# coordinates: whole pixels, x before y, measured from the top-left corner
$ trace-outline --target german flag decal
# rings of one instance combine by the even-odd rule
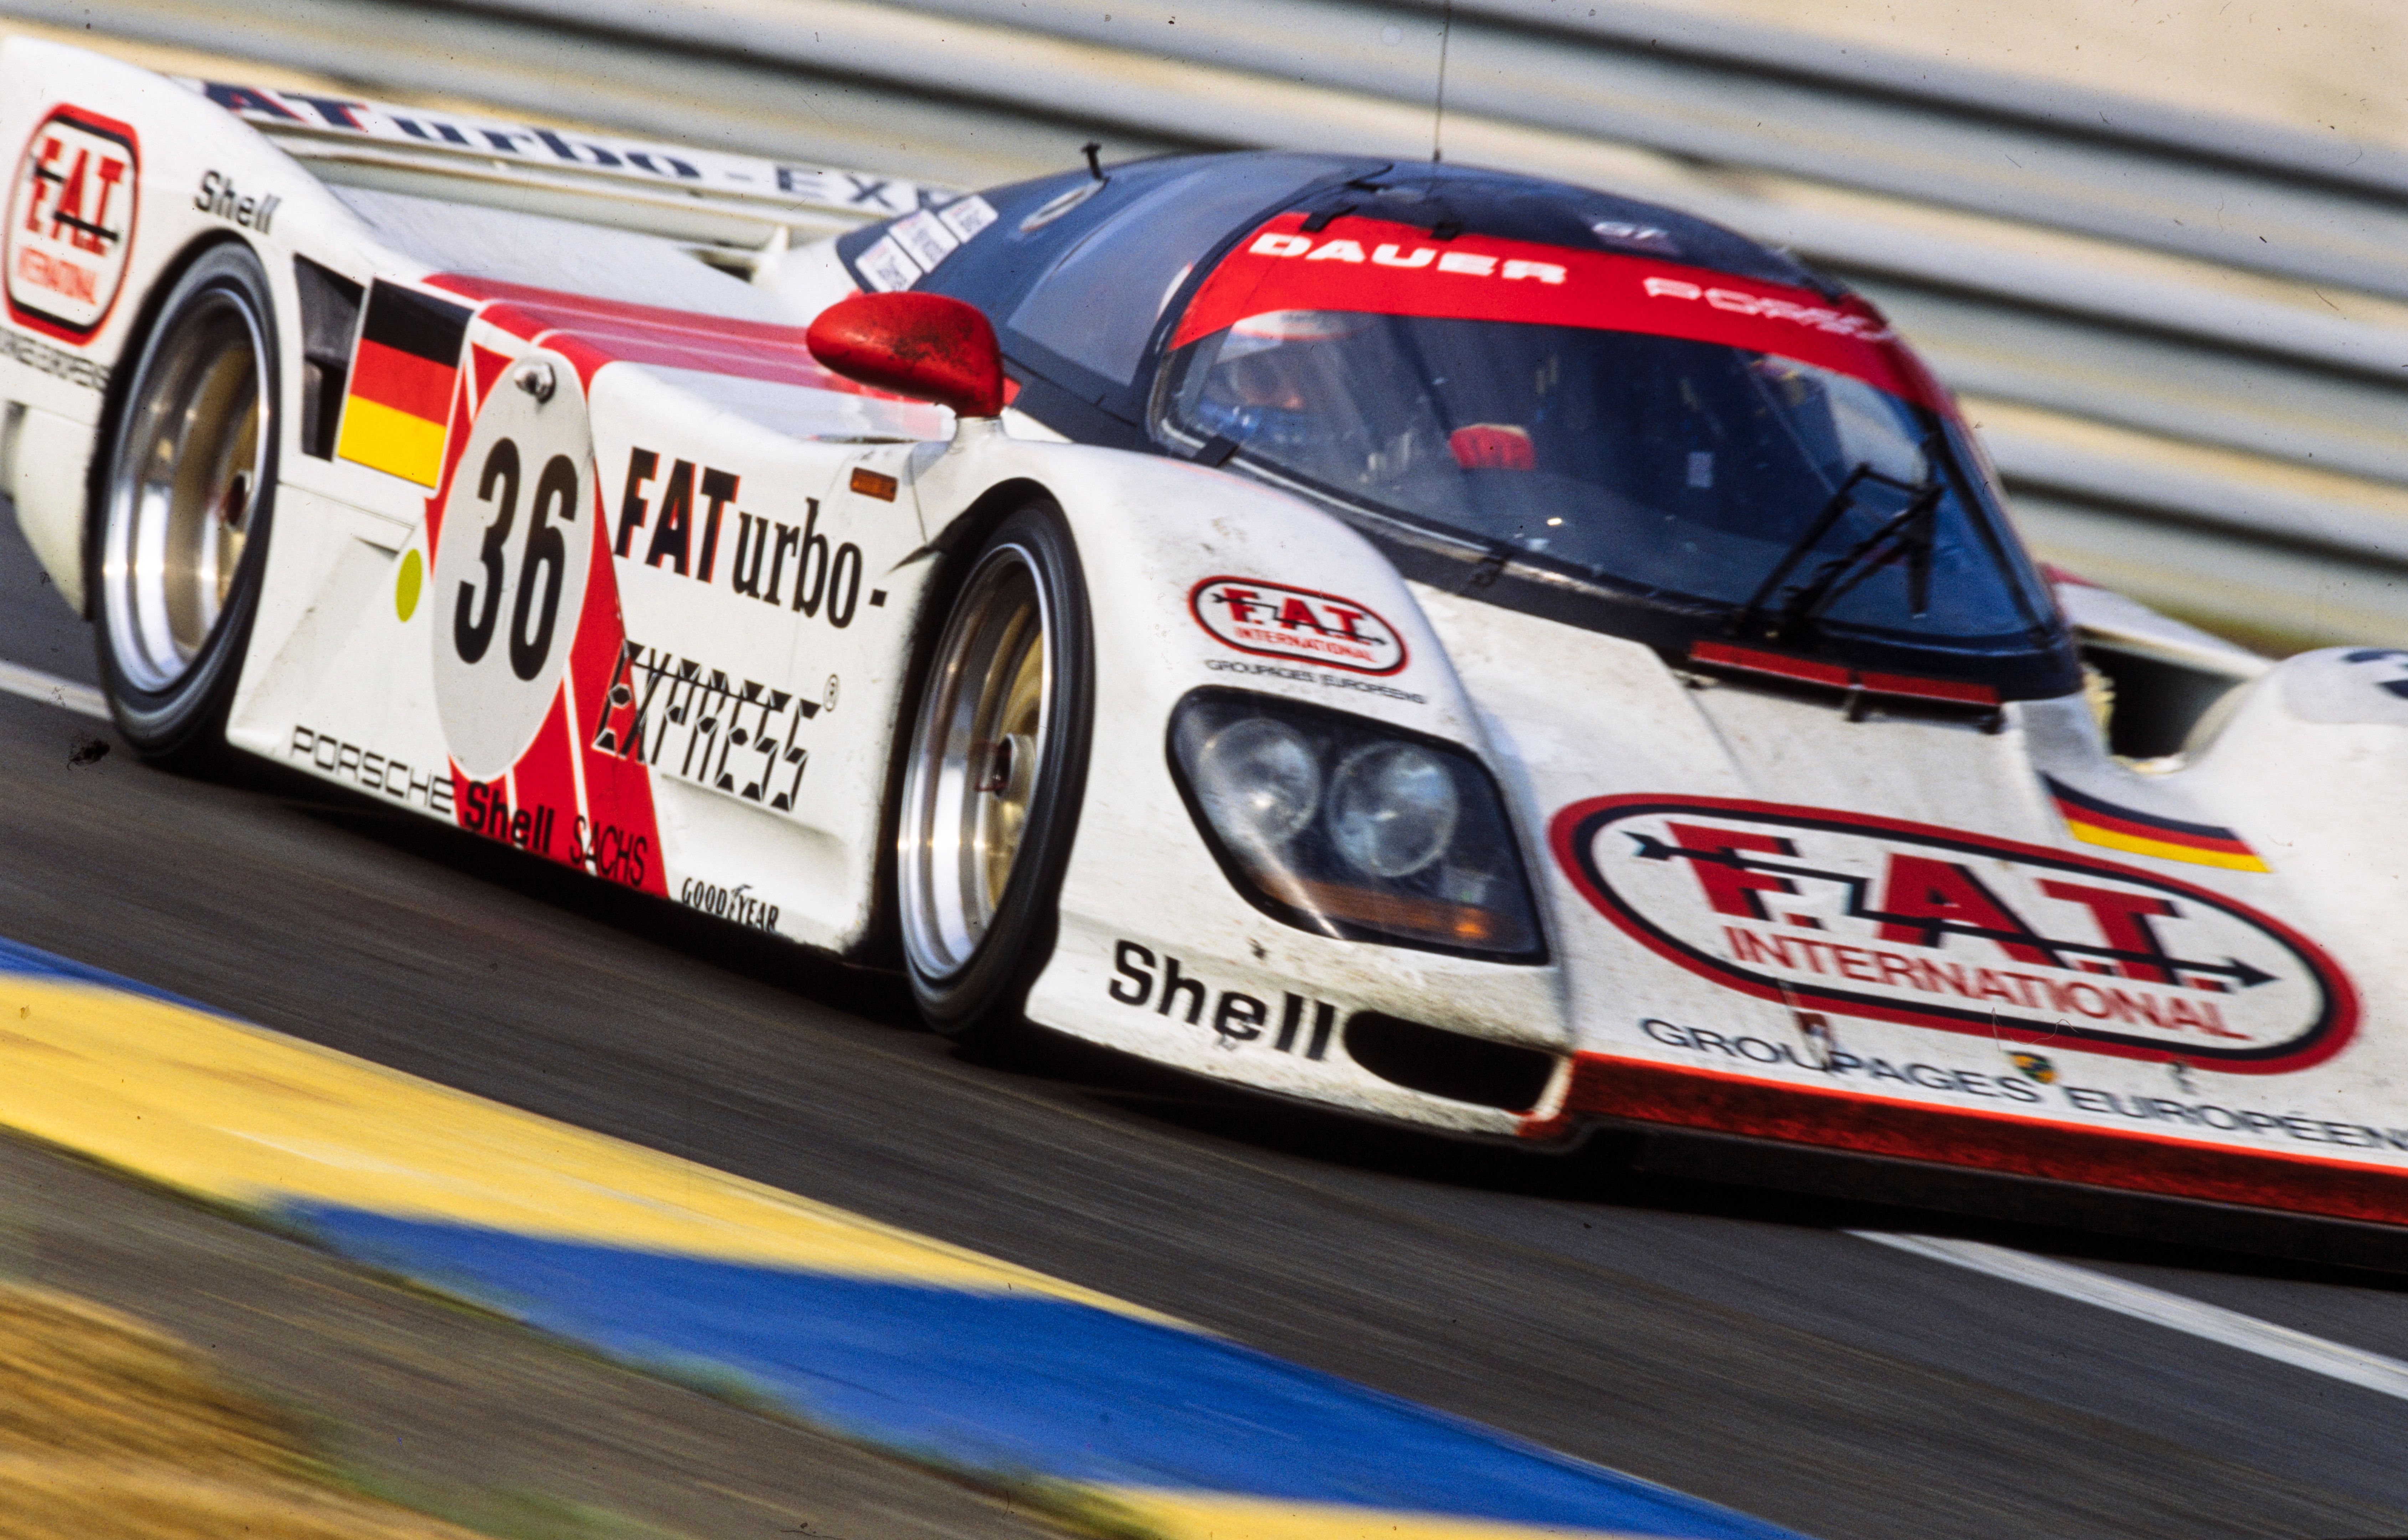
[[[2265,871],[2271,869],[2231,828],[2187,823],[2115,806],[2045,776],[2042,777],[2074,838],[2086,842],[2162,858],[2242,871]]]
[[[337,456],[433,488],[439,482],[453,382],[470,310],[379,280],[370,291],[354,355],[337,450]]]

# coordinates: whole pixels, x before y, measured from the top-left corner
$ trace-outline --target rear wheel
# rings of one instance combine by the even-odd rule
[[[200,255],[178,281],[137,357],[97,478],[89,558],[101,672],[118,728],[142,757],[191,766],[205,764],[222,750],[224,725],[257,607],[276,474],[277,387],[274,311],[265,272],[247,247],[223,243]]]
[[[934,1029],[970,1046],[996,1048],[1018,1028],[1028,987],[1051,951],[1057,898],[1083,788],[1092,715],[1092,662],[1085,598],[1076,552],[1055,509],[1037,504],[1010,516],[981,547],[949,616],[924,684],[907,755],[897,846],[899,928],[908,972],[921,1014]]]

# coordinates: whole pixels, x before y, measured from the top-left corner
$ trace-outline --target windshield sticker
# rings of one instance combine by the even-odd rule
[[[1947,393],[1904,348],[1880,314],[1853,295],[1832,302],[1820,294],[1641,256],[1466,235],[1440,242],[1414,226],[1349,215],[1306,233],[1302,212],[1288,212],[1268,222],[1232,251],[1202,283],[1170,342],[1175,349],[1255,316],[1281,311],[1354,312],[1579,327],[1670,337],[1776,354],[1851,376],[1942,413],[1954,413]]]
[[[996,209],[982,196],[974,194],[963,197],[936,210],[936,215],[959,241],[968,242],[997,219]]]
[[[64,341],[80,342],[93,335],[109,315],[125,274],[136,211],[139,157],[132,127],[68,106],[55,108],[33,134],[20,160],[8,214],[6,292],[10,315],[20,323]]]
[[[893,235],[882,237],[856,256],[853,264],[874,292],[892,292],[910,289],[924,273],[922,267],[905,250]]]
[[[931,212],[924,209],[890,224],[890,232],[924,270],[934,271],[960,244],[960,239],[947,224]]]
[[[1215,639],[1237,651],[1261,656],[1288,658],[1374,676],[1393,675],[1405,668],[1409,657],[1402,637],[1369,607],[1341,597],[1261,580],[1225,576],[1207,579],[1191,589],[1188,607],[1198,624]]]
[[[1561,867],[1591,904],[1629,936],[1689,971],[1742,993],[1807,1010],[1971,1034],[2008,1043],[2182,1063],[2235,1073],[2289,1072],[2328,1059],[2352,1037],[2359,1010],[2351,982],[2317,946],[2282,923],[2218,893],[2099,858],[1926,826],[1823,810],[1718,799],[1638,796],[1577,802],[1555,815],[1550,840]]]

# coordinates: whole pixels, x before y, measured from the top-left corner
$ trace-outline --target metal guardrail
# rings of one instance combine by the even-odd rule
[[[1791,248],[1854,282],[1889,312],[1968,401],[2034,542],[2047,556],[2208,625],[2280,648],[2338,640],[2408,642],[2408,155],[1606,0],[488,0],[436,7],[380,0],[260,0],[234,13],[210,0],[0,0],[0,13],[272,61],[387,92],[443,92],[666,137],[975,185],[1066,165],[1090,135],[1121,155],[1192,147],[1315,146],[1423,159],[1431,150],[1441,29],[1447,64],[1442,137],[1448,158],[1512,166],[1672,202]]]

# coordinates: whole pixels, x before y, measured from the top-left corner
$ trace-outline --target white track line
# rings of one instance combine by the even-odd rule
[[[21,665],[0,660],[0,691],[58,706],[102,721],[109,720],[110,713],[102,694],[92,687]]]
[[[2408,1401],[2408,1362],[2356,1348],[2205,1303],[2092,1270],[1974,1241],[1872,1231],[1848,1231],[1858,1238],[1988,1274],[2174,1330]]]

